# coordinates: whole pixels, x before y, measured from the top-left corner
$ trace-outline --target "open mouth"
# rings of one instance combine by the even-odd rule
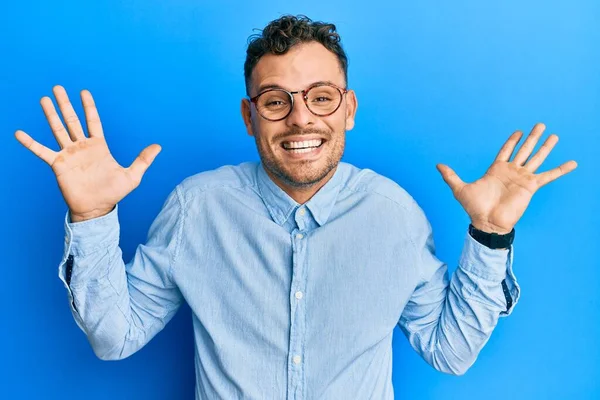
[[[312,139],[314,140],[300,141],[285,141],[281,143],[281,147],[287,151],[294,154],[298,154],[307,153],[313,151],[318,148],[322,146],[325,141],[324,139]]]

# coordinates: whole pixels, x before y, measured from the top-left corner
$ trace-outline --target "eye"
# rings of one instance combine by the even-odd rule
[[[289,102],[285,99],[281,98],[281,96],[271,96],[268,98],[266,98],[262,100],[259,104],[261,108],[274,111],[275,110],[280,110],[285,109],[290,106],[288,104]]]

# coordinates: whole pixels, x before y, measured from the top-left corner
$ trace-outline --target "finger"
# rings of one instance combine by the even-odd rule
[[[462,188],[465,184],[455,172],[448,166],[439,163],[436,167],[440,172],[444,180],[450,187],[454,193],[458,193]]]
[[[85,139],[84,132],[78,117],[73,108],[65,89],[59,85],[53,87],[53,92],[55,96],[64,120],[67,125],[70,136],[73,141],[81,140]]]
[[[155,158],[161,150],[161,146],[154,144],[145,148],[138,156],[128,168],[128,170],[130,173],[133,181],[138,184],[141,180],[144,174]]]
[[[542,123],[537,123],[533,128],[526,140],[517,153],[513,161],[515,163],[520,166],[522,166],[530,155],[542,134],[545,129],[545,125]]]
[[[558,135],[552,134],[546,139],[544,143],[537,152],[524,166],[530,172],[534,173],[545,160],[558,141]]]
[[[507,141],[500,150],[496,157],[496,161],[504,161],[508,162],[517,144],[522,137],[523,133],[517,130],[511,135]]]
[[[571,160],[554,169],[537,175],[538,187],[541,187],[572,171],[577,167],[577,163],[575,161]]]
[[[56,111],[56,110],[52,101],[49,97],[45,96],[40,101],[41,105],[47,120],[54,135],[61,149],[72,143],[68,133]]]
[[[86,118],[86,122],[88,131],[90,137],[104,137],[103,130],[99,116],[98,111],[96,107],[95,102],[91,94],[88,90],[83,90],[80,94]]]
[[[37,142],[26,133],[20,130],[16,130],[15,135],[16,139],[24,146],[44,161],[51,166],[56,158],[57,152],[54,151],[44,146]]]

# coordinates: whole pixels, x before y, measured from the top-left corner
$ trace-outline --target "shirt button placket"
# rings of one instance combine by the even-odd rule
[[[303,217],[307,214],[303,207],[296,210],[295,217],[298,228],[291,232],[293,249],[293,267],[290,297],[291,322],[290,335],[288,382],[288,398],[296,400],[303,398],[304,364],[303,352],[305,336],[305,308],[300,300],[304,298],[306,250],[307,238],[305,230],[306,225]]]

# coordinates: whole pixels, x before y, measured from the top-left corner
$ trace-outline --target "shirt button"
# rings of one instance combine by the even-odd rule
[[[305,215],[305,211],[306,212],[304,208],[302,208],[299,210],[299,214],[302,216]]]
[[[295,364],[299,364],[301,361],[301,356],[297,355],[296,354],[293,358],[294,365]]]
[[[303,298],[303,293],[301,291],[297,291],[295,294],[296,299],[300,300],[301,299]]]
[[[297,240],[298,239],[301,239],[305,236],[303,234],[299,233],[296,235]]]

